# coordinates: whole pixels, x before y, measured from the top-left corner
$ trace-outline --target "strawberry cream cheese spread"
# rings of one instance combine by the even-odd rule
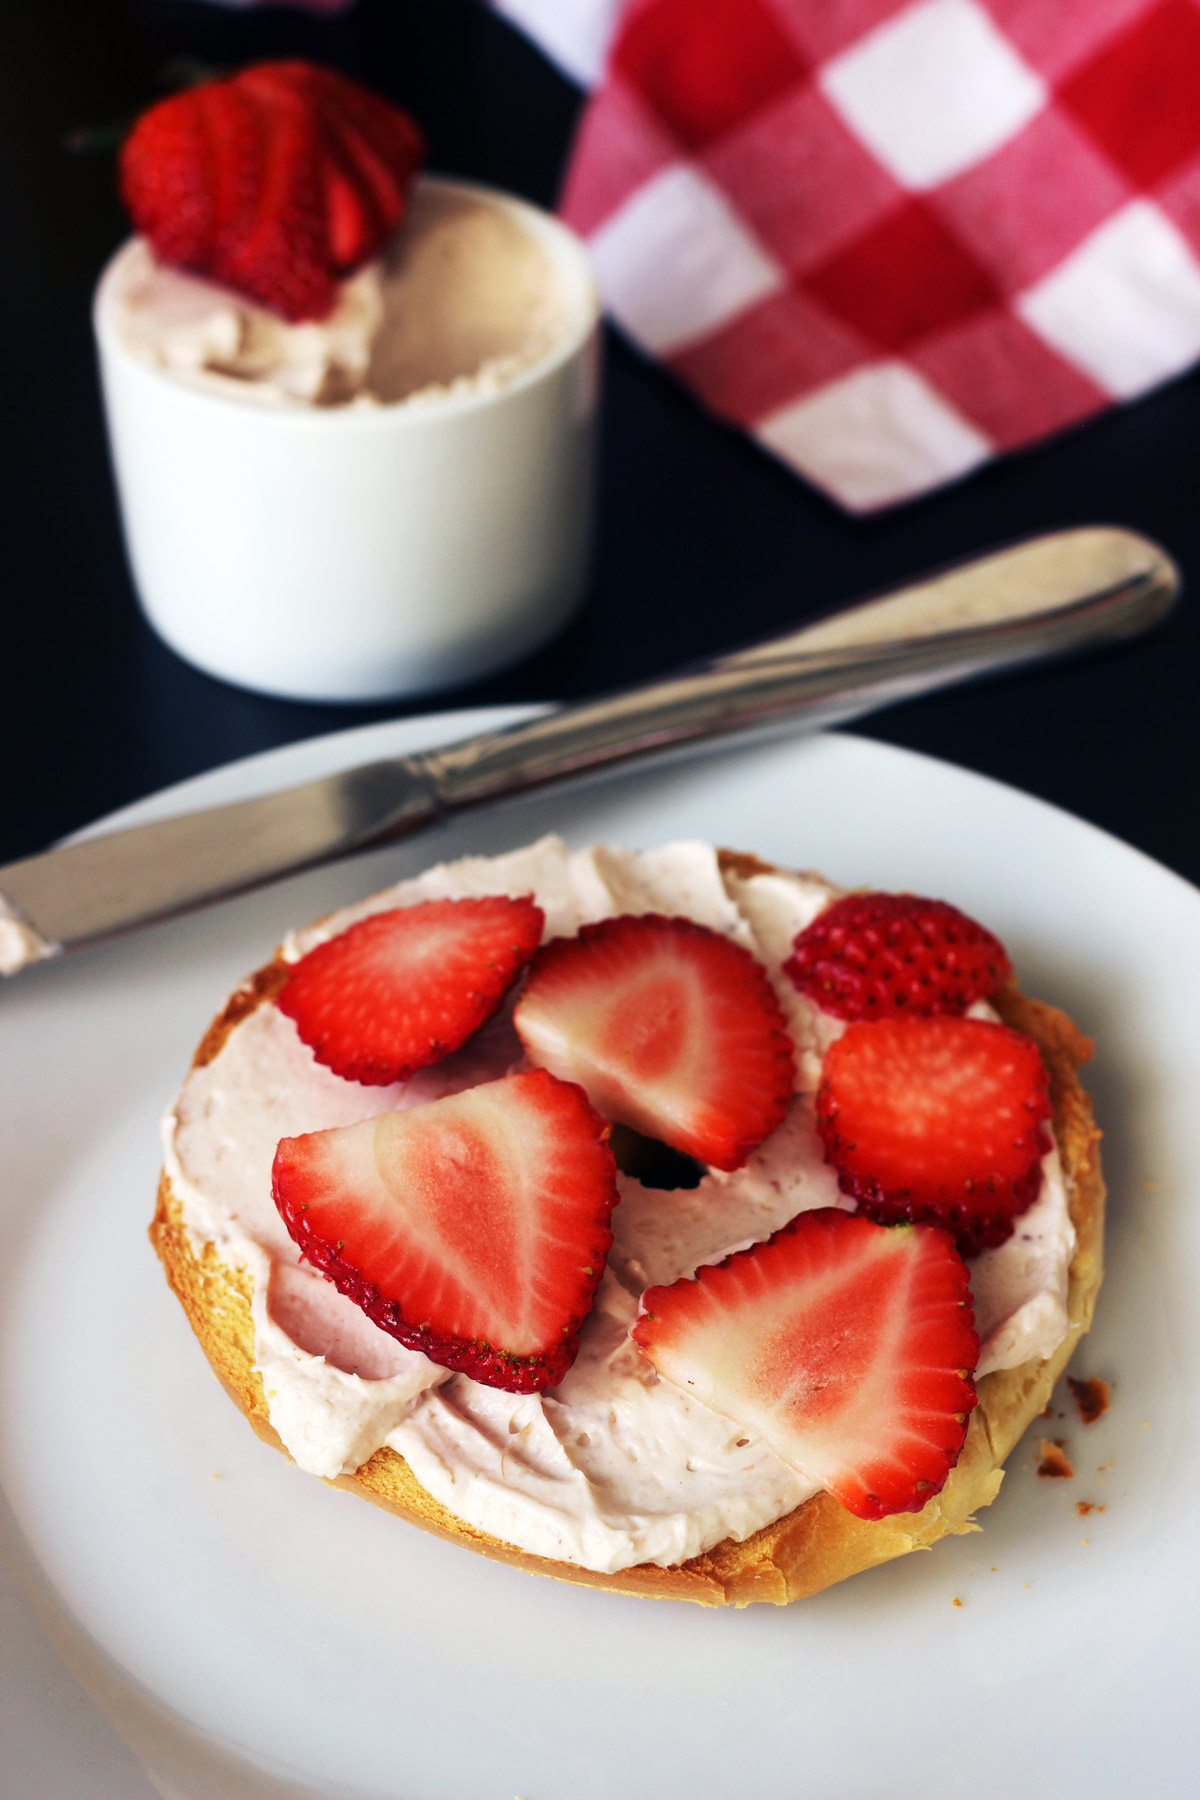
[[[111,294],[112,319],[126,347],[143,360],[187,382],[250,404],[306,407],[375,406],[496,392],[553,348],[574,326],[580,308],[570,302],[553,258],[521,219],[516,206],[483,190],[426,177],[416,183],[406,220],[381,254],[338,285],[331,311],[322,318],[292,322],[248,296],[161,262],[147,240],[135,240],[124,253]]]
[[[120,186],[139,236],[121,253],[108,291],[113,325],[127,348],[143,360],[212,393],[270,406],[377,405],[452,394],[494,391],[560,341],[578,317],[538,229],[536,210],[482,188],[415,175],[425,154],[422,133],[414,120],[375,92],[315,64],[293,60],[252,65],[231,77],[200,83],[158,103],[139,118],[120,151]]]
[[[727,1538],[738,1540],[786,1514],[818,1489],[757,1436],[662,1377],[630,1337],[643,1293],[767,1238],[799,1213],[813,1208],[855,1209],[823,1153],[814,1104],[825,1055],[845,1027],[796,988],[782,970],[796,940],[837,895],[818,878],[778,873],[724,874],[711,846],[687,842],[644,853],[604,847],[571,852],[555,837],[509,855],[441,865],[287,939],[282,953],[290,964],[367,915],[432,900],[530,893],[546,915],[545,939],[570,938],[583,926],[629,913],[688,918],[750,951],[769,975],[793,1039],[796,1090],[779,1127],[732,1173],[708,1167],[694,1188],[652,1189],[622,1173],[611,1223],[615,1241],[574,1362],[558,1385],[539,1393],[512,1393],[454,1372],[403,1346],[303,1262],[272,1198],[272,1163],[280,1140],[347,1125],[451,1095],[530,1067],[507,1005],[455,1052],[403,1082],[380,1088],[342,1079],[316,1061],[280,1008],[263,1003],[232,1029],[215,1058],[192,1072],[165,1123],[165,1165],[192,1240],[253,1276],[255,1344],[272,1425],[299,1466],[326,1478],[353,1471],[384,1443],[403,1456],[424,1488],[460,1520],[532,1554],[610,1573],[641,1563],[675,1565]],[[982,1351],[978,1374],[1048,1356],[1067,1334],[1067,1278],[1075,1240],[1058,1153],[1052,1146],[1042,1159],[1040,1187],[1006,1242],[967,1261]],[[979,1003],[971,1016],[996,1016]]]

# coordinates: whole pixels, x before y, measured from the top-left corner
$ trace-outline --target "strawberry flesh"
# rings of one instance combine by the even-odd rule
[[[791,957],[782,966],[795,987],[832,1015],[845,1020],[880,1018],[900,1013],[963,1013],[975,1002],[995,994],[1011,976],[1011,965],[1002,944],[981,925],[945,902],[910,895],[850,894],[828,906],[796,939]]]
[[[1033,1040],[1002,1025],[944,1015],[904,1016],[852,1024],[828,1050],[817,1100],[818,1122],[827,1159],[838,1172],[839,1184],[867,1216],[884,1223],[921,1219],[952,1230],[965,1256],[1002,1243],[1012,1234],[1015,1219],[1035,1200],[1041,1184],[1041,1160],[1049,1146],[1043,1123],[1051,1116],[1047,1073]]]
[[[369,916],[311,951],[295,965],[277,997],[278,1007],[295,1022],[299,1034],[318,1060],[341,1077],[368,1085],[386,1085],[405,1078],[454,1051],[497,1010],[510,986],[533,954],[543,934],[544,914],[530,897],[485,896],[476,898],[434,900]]]
[[[920,1509],[940,1491],[961,1450],[976,1396],[971,1376],[979,1356],[966,1269],[948,1233],[925,1225],[886,1229],[860,1216],[827,1207],[803,1213],[769,1239],[672,1285],[647,1289],[632,1337],[660,1375],[764,1439],[777,1454],[866,1520]]]
[[[609,1219],[618,1194],[607,1129],[579,1089],[536,1069],[359,1124],[280,1141],[273,1166],[274,1203],[303,1255],[386,1332],[438,1364],[515,1393],[554,1387],[570,1367],[612,1243]]]
[[[375,256],[404,217],[409,186],[424,153],[420,132],[409,116],[345,77],[302,61],[257,64],[226,80],[202,83],[160,102],[140,117],[121,150],[120,192],[135,225],[149,240],[160,259],[224,283],[292,321],[323,318],[335,304],[338,282]]]
[[[530,1060],[584,1087],[599,1112],[704,1163],[732,1171],[782,1122],[795,1084],[794,1056],[782,1013],[765,971],[747,950],[690,919],[625,915],[584,926],[576,938],[551,940],[534,958],[513,1019]]]

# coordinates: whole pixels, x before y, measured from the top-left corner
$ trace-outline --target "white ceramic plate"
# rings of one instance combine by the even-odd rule
[[[26,975],[0,993],[0,1066],[5,1131],[0,1196],[0,1474],[11,1508],[0,1686],[8,1800],[133,1800],[142,1781],[116,1739],[55,1669],[12,1572],[20,1560],[71,1621],[70,1652],[169,1793],[207,1800],[302,1791],[362,1800],[742,1800],[870,1800],[921,1793],[928,1800],[1194,1795],[1200,1791],[1200,1744],[1193,1721],[1198,1667],[1200,1302],[1200,894],[1086,824],[964,772],[849,736],[830,736],[617,778],[464,818],[448,830]],[[158,1164],[157,1122],[223,993],[270,952],[282,929],[442,856],[510,847],[556,827],[575,842],[702,836],[857,882],[946,894],[1003,935],[1028,989],[1065,1005],[1102,1043],[1094,1079],[1112,1197],[1107,1283],[1078,1367],[1114,1382],[1112,1411],[1088,1429],[1064,1401],[1045,1434],[1066,1439],[1074,1480],[1039,1480],[1033,1441],[1021,1445],[982,1532],[870,1573],[795,1608],[716,1612],[588,1592],[526,1576],[443,1544],[301,1474],[256,1440],[213,1380],[145,1241]],[[133,809],[139,817],[243,794],[495,721],[494,713],[373,727],[253,759]]]

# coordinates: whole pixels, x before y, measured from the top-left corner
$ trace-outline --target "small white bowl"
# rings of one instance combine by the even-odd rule
[[[448,392],[372,408],[267,407],[201,388],[136,356],[114,324],[114,296],[134,239],[115,254],[99,283],[93,313],[110,443],[130,563],[145,614],[166,642],[197,667],[241,686],[302,700],[355,702],[418,694],[480,677],[527,654],[565,624],[583,595],[590,541],[598,358],[598,303],[590,265],[580,241],[549,214],[494,190],[440,181],[436,183],[508,210],[550,253],[571,321],[551,350],[492,391]]]

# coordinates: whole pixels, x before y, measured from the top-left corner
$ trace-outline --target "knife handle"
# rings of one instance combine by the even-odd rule
[[[561,708],[538,718],[426,754],[424,765],[444,806],[464,806],[646,753],[738,735],[763,735],[845,721],[879,706],[975,675],[1142,631],[1166,615],[1178,593],[1181,579],[1173,562],[1157,544],[1135,533],[1115,527],[1088,527],[1050,534],[920,579],[906,587],[650,684]]]

